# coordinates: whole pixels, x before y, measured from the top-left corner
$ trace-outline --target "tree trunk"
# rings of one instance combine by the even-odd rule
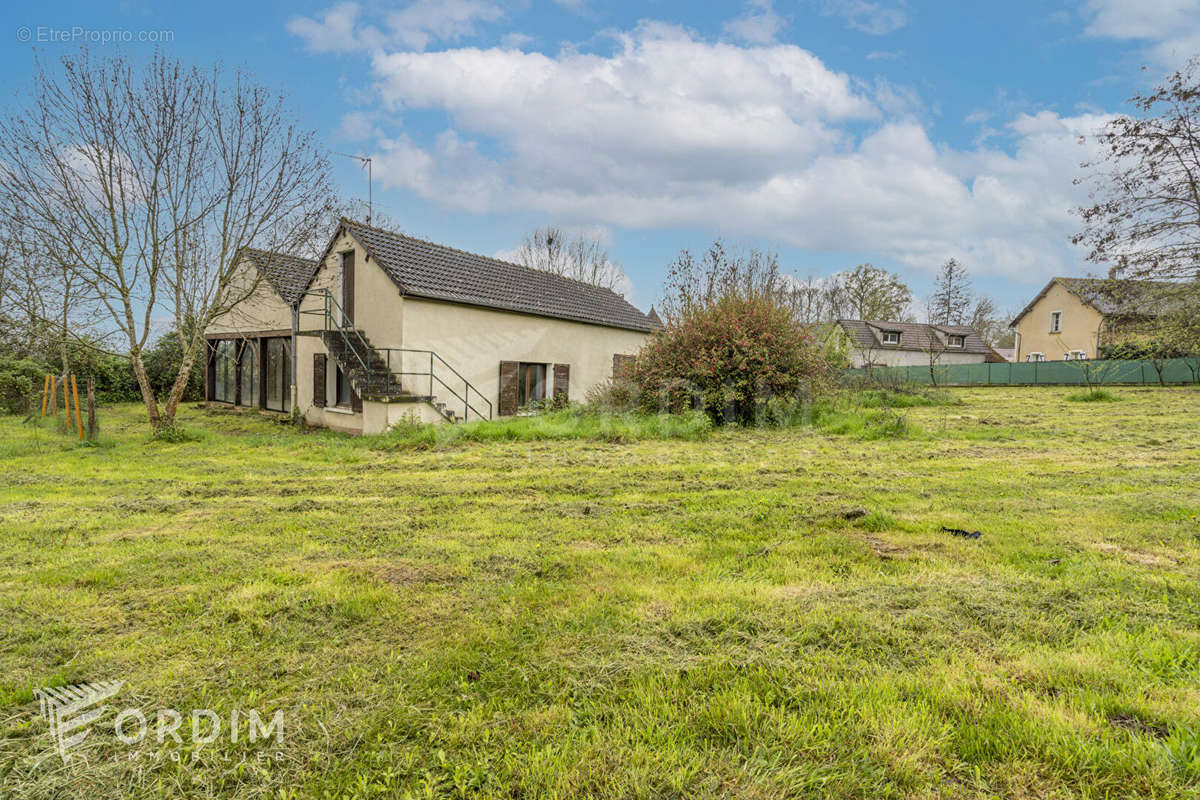
[[[130,350],[131,361],[152,429],[156,432],[164,428],[164,421],[160,415],[158,403],[153,389],[150,384],[143,361],[140,348],[135,346]]]
[[[195,363],[197,351],[203,342],[203,327],[198,325],[194,334],[187,348],[183,350],[180,367],[165,405],[164,412],[164,417],[168,424],[173,424],[177,410],[190,381],[191,371]]]

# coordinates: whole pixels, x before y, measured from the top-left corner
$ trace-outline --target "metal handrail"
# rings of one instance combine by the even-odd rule
[[[347,350],[351,351],[363,370],[364,382],[364,395],[370,391],[371,371],[369,365],[351,342],[345,325],[336,322],[337,319],[345,320],[347,315],[328,290],[320,290],[315,292],[305,292],[300,296],[320,296],[323,301],[323,307],[321,313],[314,310],[305,311],[299,308],[301,301],[297,302],[298,315],[320,313],[323,317],[323,330],[330,332],[332,323],[334,328],[341,335]],[[355,334],[359,345],[366,354],[369,362],[370,346],[358,331],[351,328],[350,332]],[[332,316],[335,309],[339,317]]]
[[[364,381],[364,394],[369,393],[371,388],[371,369],[351,342],[348,332],[354,334],[369,363],[371,351],[387,355],[385,360],[387,372],[384,389],[385,393],[390,393],[393,387],[392,376],[427,376],[429,380],[429,398],[434,398],[434,381],[463,404],[463,420],[468,420],[472,411],[481,419],[491,419],[493,415],[493,404],[474,386],[435,351],[422,349],[372,347],[358,331],[337,321],[347,319],[344,311],[327,289],[305,292],[300,296],[316,296],[323,300],[322,310],[300,310],[297,303],[298,314],[318,314],[322,316],[323,331],[336,330],[363,369]],[[429,356],[429,372],[392,371],[392,352],[400,353],[400,364],[403,365],[403,354],[420,354]],[[462,394],[438,375],[435,368],[438,363],[464,384]],[[486,415],[471,402],[472,391],[487,410]],[[403,391],[402,383],[394,386]]]
[[[493,404],[474,386],[435,351],[424,349],[402,348],[377,348],[382,352],[389,352],[389,370],[390,368],[390,352],[406,353],[428,355],[430,360],[429,372],[396,372],[401,375],[428,376],[430,381],[429,395],[433,397],[433,382],[435,381],[449,392],[464,405],[464,420],[469,419],[469,413],[474,412],[480,419],[491,419],[493,414]],[[436,374],[435,362],[442,365],[458,379],[463,382],[464,388],[461,395],[449,384]],[[486,405],[487,411],[486,417],[471,401],[471,392],[475,393],[481,403]]]

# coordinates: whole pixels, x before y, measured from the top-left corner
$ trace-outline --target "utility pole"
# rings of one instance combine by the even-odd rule
[[[369,226],[372,222],[373,208],[373,190],[372,157],[345,153],[335,151],[331,151],[336,155],[353,159],[359,161],[362,165],[366,167],[368,174],[368,213],[366,222]]]

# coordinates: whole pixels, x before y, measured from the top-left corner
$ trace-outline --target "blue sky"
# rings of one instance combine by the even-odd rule
[[[630,277],[632,298],[643,307],[654,301],[666,265],[681,247],[702,248],[713,238],[779,251],[784,267],[801,275],[825,275],[867,261],[899,271],[922,297],[938,264],[955,255],[1003,308],[1018,307],[1051,275],[1094,271],[1068,243],[1078,223],[1068,211],[1086,197],[1072,182],[1090,147],[1077,141],[1124,107],[1124,100],[1200,50],[1200,0],[969,3],[884,0],[605,3],[598,0],[419,0],[415,2],[231,3],[154,4],[46,3],[10,10],[1,81],[7,97],[24,87],[34,68],[34,50],[51,60],[84,31],[171,32],[163,48],[188,61],[244,64],[264,82],[287,92],[303,121],[318,130],[330,148],[375,156],[375,204],[411,234],[487,254],[505,254],[534,226],[550,223],[600,234]],[[338,179],[347,195],[365,195],[365,178],[350,161],[337,160]],[[134,58],[148,54],[154,45],[134,42],[121,47]]]

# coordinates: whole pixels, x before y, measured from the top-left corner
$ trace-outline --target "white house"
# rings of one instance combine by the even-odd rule
[[[928,365],[932,362],[941,365],[980,363],[1003,360],[971,327],[955,326],[916,323],[867,321],[842,319],[837,322],[846,338],[846,346],[853,367],[876,366],[909,366]]]

